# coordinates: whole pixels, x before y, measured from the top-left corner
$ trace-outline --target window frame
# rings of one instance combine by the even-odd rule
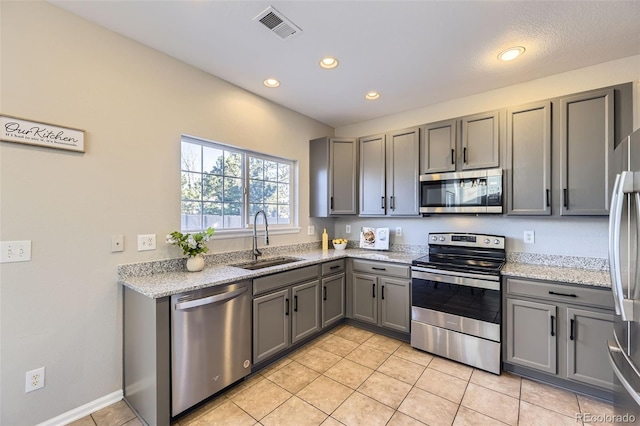
[[[179,172],[181,177],[183,172],[199,173],[201,177],[207,174],[202,168],[203,159],[201,154],[201,165],[200,172],[194,172],[183,169],[182,142],[240,154],[241,158],[242,197],[241,210],[241,228],[215,228],[214,239],[221,239],[252,235],[254,227],[252,223],[253,217],[250,213],[250,170],[249,165],[251,156],[264,161],[274,161],[278,163],[288,164],[290,168],[289,183],[289,206],[290,224],[269,223],[269,234],[279,234],[300,233],[299,221],[298,191],[299,187],[299,161],[252,150],[246,149],[228,144],[212,141],[201,138],[182,134],[180,141],[180,165]],[[182,186],[180,186],[180,228],[182,228],[182,204],[184,200],[182,196]],[[181,229],[182,233],[193,233],[200,232],[204,229]],[[200,215],[203,216],[203,199],[200,198]],[[264,225],[258,223],[258,230]],[[201,221],[201,228],[205,222]]]

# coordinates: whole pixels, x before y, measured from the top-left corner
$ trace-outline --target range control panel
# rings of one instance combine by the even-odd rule
[[[429,245],[436,245],[458,246],[469,247],[483,247],[499,249],[505,249],[505,237],[501,236],[482,234],[460,233],[429,233]]]

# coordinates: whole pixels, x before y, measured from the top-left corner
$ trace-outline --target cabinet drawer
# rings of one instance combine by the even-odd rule
[[[322,276],[345,271],[345,263],[343,259],[340,260],[337,260],[329,262],[323,263],[321,266],[321,272]]]
[[[511,295],[517,295],[541,298],[558,302],[573,304],[587,305],[600,307],[608,309],[613,309],[613,297],[610,289],[606,288],[595,288],[565,284],[524,279],[511,278],[507,278],[506,285],[507,293]]]
[[[300,268],[263,277],[260,277],[253,280],[253,295],[256,295],[287,286],[296,283],[312,279],[317,279],[319,270],[317,265],[313,265],[306,267]]]
[[[368,261],[356,259],[353,259],[353,270],[356,271],[371,273],[378,275],[381,275],[404,278],[410,278],[410,268],[407,266],[375,261]]]

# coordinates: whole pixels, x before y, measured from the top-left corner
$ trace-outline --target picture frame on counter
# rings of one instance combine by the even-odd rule
[[[84,130],[60,126],[49,123],[34,121],[6,115],[0,115],[0,140],[4,141],[72,151],[84,153]]]

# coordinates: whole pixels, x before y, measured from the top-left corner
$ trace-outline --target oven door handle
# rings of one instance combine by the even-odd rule
[[[461,272],[456,272],[439,270],[424,268],[412,267],[412,279],[419,279],[437,282],[460,285],[499,291],[501,288],[499,276],[494,277],[492,276],[479,276],[472,274]]]

